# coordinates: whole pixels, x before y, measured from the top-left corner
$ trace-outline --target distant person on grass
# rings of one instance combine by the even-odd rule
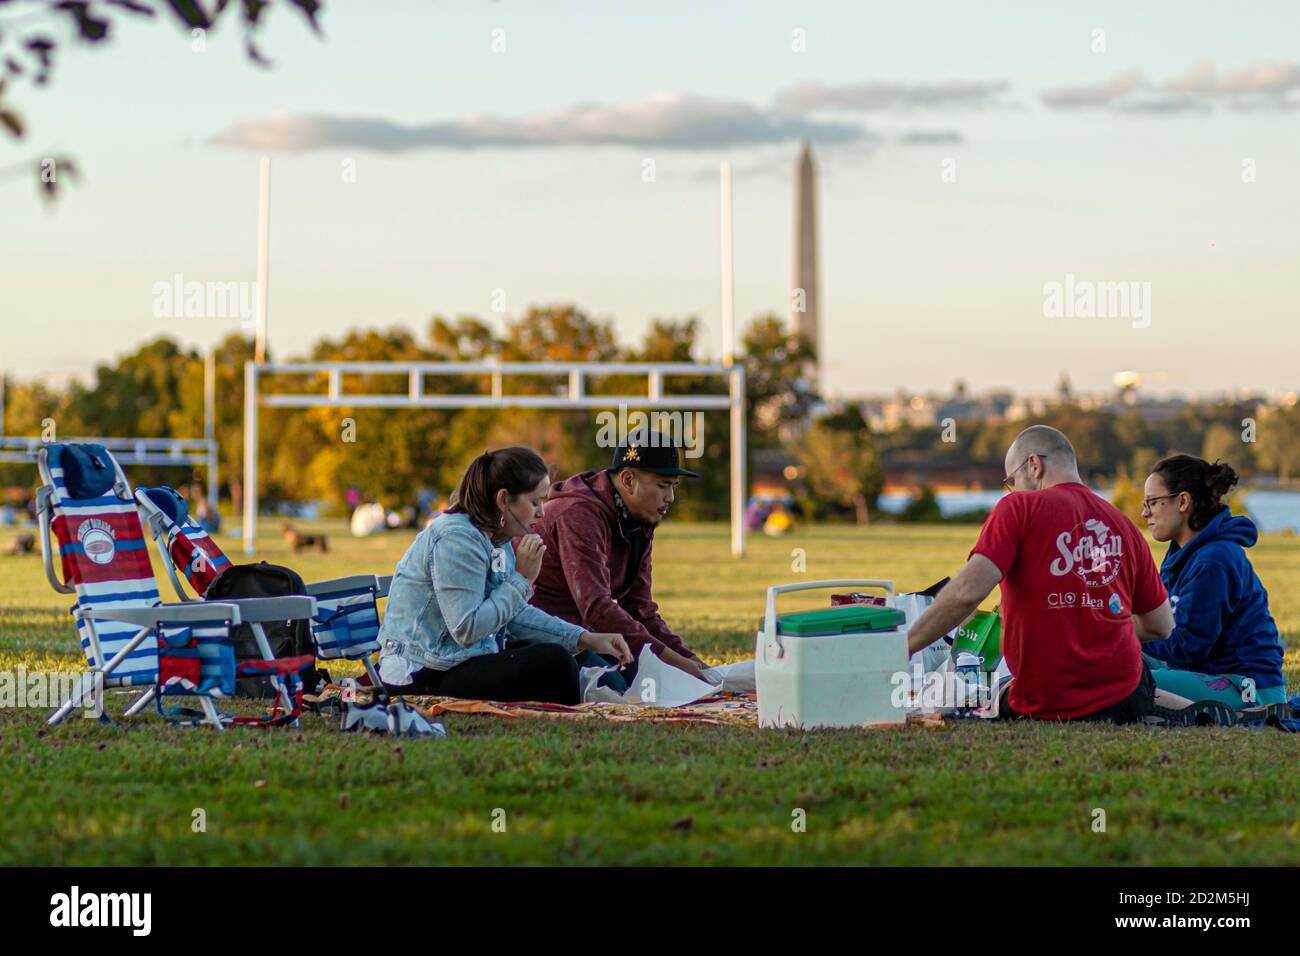
[[[546,549],[532,528],[542,516],[549,488],[547,465],[533,450],[517,447],[481,454],[470,464],[459,487],[456,503],[419,533],[397,566],[379,639],[382,646],[379,674],[387,689],[400,694],[427,694],[475,699],[580,703],[576,654],[590,650],[623,665],[633,660],[624,639],[619,633],[599,632],[557,618],[528,604]],[[520,536],[517,552],[510,542]]]
[[[609,469],[578,474],[552,486],[551,501],[538,525],[538,533],[546,547],[532,602],[537,608],[591,630],[623,634],[634,657],[648,644],[658,658],[703,680],[706,666],[665,622],[652,595],[652,552],[655,529],[668,515],[682,477],[696,479],[699,475],[680,466],[680,450],[663,434],[639,429],[615,449]],[[617,692],[625,692],[635,674],[635,665],[601,680]],[[592,654],[579,662],[585,666],[609,663]]]
[[[1247,516],[1234,516],[1222,500],[1239,479],[1230,465],[1178,454],[1158,461],[1145,483],[1142,513],[1155,540],[1170,543],[1159,572],[1173,605],[1174,625],[1169,637],[1143,645],[1158,690],[1192,701],[1212,698],[1238,711],[1286,703],[1287,690],[1283,667],[1283,645],[1268,606],[1268,596],[1244,551],[1258,542],[1258,529]]]
[[[1006,454],[1004,483],[1010,491],[992,510],[966,564],[909,631],[909,653],[916,653],[965,621],[998,584],[1002,585],[1003,654],[1014,677],[998,714],[1046,719],[1138,722],[1155,711],[1155,683],[1140,649],[1135,623],[1144,636],[1166,638],[1173,628],[1173,615],[1148,545],[1132,521],[1081,483],[1073,446],[1060,431],[1040,424],[1022,431]]]

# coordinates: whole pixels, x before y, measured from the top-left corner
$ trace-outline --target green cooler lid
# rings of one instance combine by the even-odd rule
[[[848,605],[824,609],[798,612],[777,616],[777,634],[792,636],[830,636],[896,629],[905,622],[905,613],[893,608],[863,605]],[[760,621],[759,630],[763,630],[765,624]]]

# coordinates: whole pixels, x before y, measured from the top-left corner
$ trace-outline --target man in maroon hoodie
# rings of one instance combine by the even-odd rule
[[[639,432],[615,450],[609,469],[582,473],[552,485],[542,520],[534,527],[546,547],[531,603],[548,613],[597,632],[623,634],[634,656],[649,642],[658,658],[700,678],[705,665],[665,623],[652,596],[651,554],[655,527],[667,516],[681,477],[698,478],[698,474],[680,467],[679,451],[664,434]]]

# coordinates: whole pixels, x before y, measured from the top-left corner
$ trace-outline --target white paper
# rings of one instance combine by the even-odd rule
[[[579,672],[584,702],[609,702],[668,708],[682,706],[715,694],[722,688],[699,679],[655,657],[650,645],[645,644],[638,658],[637,672],[627,692],[621,695],[606,687],[597,687],[599,675],[616,668],[584,668]]]
[[[579,677],[582,703],[595,702],[624,703],[623,695],[608,687],[598,686],[597,682],[602,675],[618,668],[612,667],[590,667],[580,668]]]

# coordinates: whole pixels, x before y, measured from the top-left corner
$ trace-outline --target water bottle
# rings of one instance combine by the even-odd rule
[[[967,714],[982,705],[982,672],[983,656],[967,651],[957,653],[954,669],[958,684],[957,692],[963,697],[957,703],[958,713]]]

